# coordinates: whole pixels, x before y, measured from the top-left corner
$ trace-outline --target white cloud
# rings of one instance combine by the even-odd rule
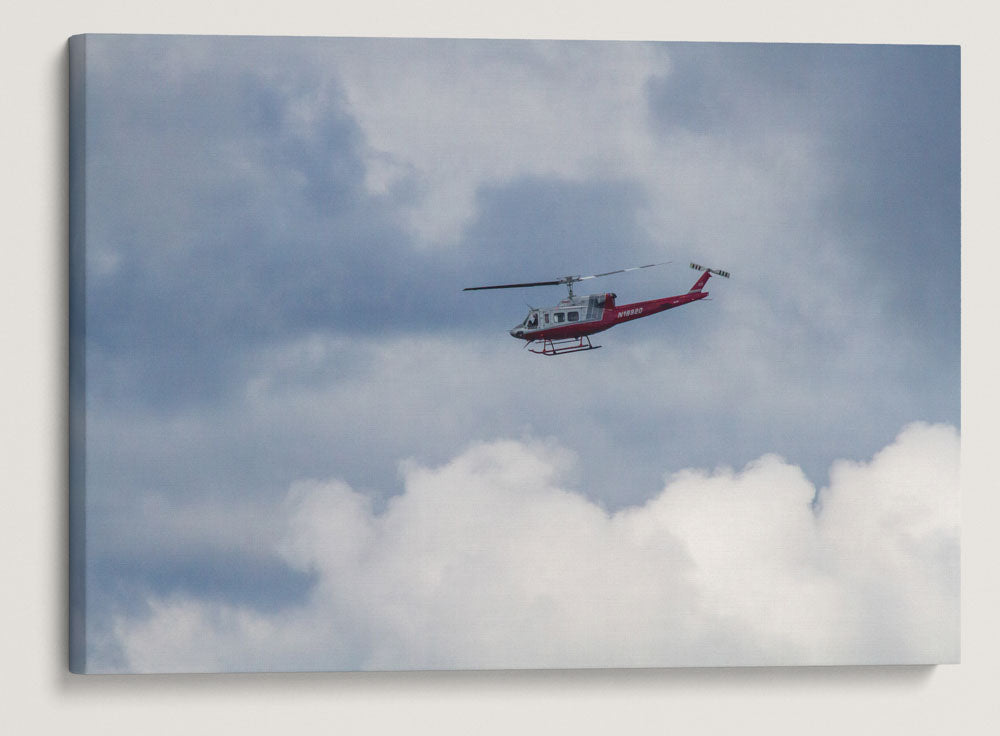
[[[811,503],[816,491],[801,471],[775,456],[765,456],[738,472],[689,470],[672,476],[661,493],[644,505],[609,513],[561,484],[578,459],[554,443],[505,441],[477,444],[441,467],[405,466],[405,492],[376,513],[368,497],[337,481],[296,483],[280,510],[287,532],[277,551],[294,567],[315,572],[318,582],[302,606],[272,614],[185,597],[151,599],[148,616],[118,619],[114,633],[129,670],[472,668],[944,662],[958,659],[958,436],[949,426],[913,424],[868,463],[838,462],[815,510]]]

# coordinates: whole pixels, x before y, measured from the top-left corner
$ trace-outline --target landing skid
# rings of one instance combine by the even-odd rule
[[[542,341],[542,349],[539,350],[529,346],[529,350],[534,353],[550,356],[601,348],[601,345],[593,346],[588,335],[577,338],[571,338],[556,340],[546,339]]]

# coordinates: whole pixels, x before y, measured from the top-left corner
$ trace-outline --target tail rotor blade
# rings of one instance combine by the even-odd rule
[[[700,271],[706,271],[713,274],[726,278],[730,278],[730,273],[726,271],[716,269],[708,268],[692,262],[690,265],[691,268]]]

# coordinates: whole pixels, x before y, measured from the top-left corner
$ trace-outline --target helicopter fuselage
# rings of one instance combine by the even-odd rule
[[[615,304],[616,295],[611,293],[565,298],[555,307],[532,309],[522,323],[508,331],[513,337],[530,342],[579,338],[603,331],[622,323],[648,316],[705,298],[709,292],[700,291],[700,287],[685,294],[620,305]]]

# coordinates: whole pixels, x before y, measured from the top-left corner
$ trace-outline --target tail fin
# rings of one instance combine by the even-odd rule
[[[703,273],[689,291],[689,293],[698,292],[702,291],[703,288],[711,276],[711,272],[705,271],[707,272]]]
[[[715,274],[726,278],[730,278],[730,273],[722,270],[707,268],[693,262],[690,263],[690,267],[696,270],[705,272],[702,275],[689,291],[689,293],[696,292],[700,292],[703,288],[712,274]]]

